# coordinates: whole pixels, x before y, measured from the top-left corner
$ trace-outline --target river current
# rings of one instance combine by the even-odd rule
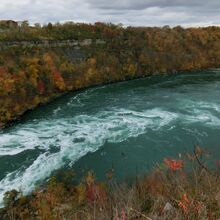
[[[90,169],[94,170],[98,178],[103,179],[107,170],[113,168],[115,172],[115,179],[122,179],[127,178],[144,173],[152,169],[156,163],[161,163],[164,157],[176,157],[181,153],[192,151],[194,144],[198,144],[207,149],[215,159],[220,159],[220,70],[211,70],[207,71],[168,76],[157,76],[92,88],[79,92],[66,95],[50,103],[24,115],[21,120],[0,132],[0,202],[2,201],[3,195],[6,191],[13,189],[21,190],[25,193],[29,193],[36,186],[43,183],[56,171],[62,169],[73,169],[81,175]]]

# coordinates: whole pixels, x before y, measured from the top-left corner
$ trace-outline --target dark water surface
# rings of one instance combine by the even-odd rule
[[[20,189],[27,193],[37,184],[41,183],[55,171],[64,168],[74,168],[78,173],[82,173],[89,169],[93,169],[99,178],[103,178],[107,170],[113,167],[115,171],[115,178],[121,179],[148,171],[158,162],[162,161],[164,157],[174,157],[181,153],[191,151],[194,144],[199,144],[208,149],[215,159],[220,159],[220,70],[212,70],[204,72],[189,73],[173,76],[160,76],[109,85],[90,89],[77,93],[67,95],[45,106],[39,108],[25,115],[21,121],[6,129],[0,133],[0,201],[4,192],[13,188]]]

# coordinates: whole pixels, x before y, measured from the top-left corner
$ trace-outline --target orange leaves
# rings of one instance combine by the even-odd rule
[[[188,212],[188,208],[190,207],[188,207],[191,203],[191,202],[188,198],[186,193],[184,194],[183,195],[181,199],[178,203],[178,206],[182,209],[184,213],[187,213]]]
[[[191,201],[188,197],[186,193],[185,192],[182,196],[181,200],[178,201],[178,206],[184,213],[185,214],[193,213],[197,215],[199,215],[202,211],[204,208],[204,207],[202,203],[191,199]]]
[[[65,89],[65,83],[63,78],[60,72],[60,71],[55,68],[54,67],[52,71],[56,87],[60,90],[61,90],[61,91]]]
[[[96,65],[97,62],[95,58],[92,58],[88,59],[87,63],[88,61],[88,64],[92,65]]]
[[[168,169],[172,170],[173,171],[182,170],[184,166],[184,162],[183,160],[179,160],[169,159],[165,158],[164,161],[164,162]]]
[[[62,91],[65,90],[65,83],[61,73],[56,67],[54,63],[54,61],[50,54],[46,53],[43,57],[44,62],[46,63],[48,67],[51,71],[52,72],[52,76],[53,76],[56,88],[57,88]]]

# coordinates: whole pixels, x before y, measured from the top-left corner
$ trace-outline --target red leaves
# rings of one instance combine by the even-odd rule
[[[38,90],[40,94],[44,94],[45,92],[45,86],[43,81],[41,80],[39,80],[38,85]]]
[[[104,201],[106,197],[106,193],[102,186],[99,184],[91,184],[91,185],[87,187],[86,194],[87,199],[91,202],[92,202],[96,201],[103,202],[103,199]]]
[[[55,81],[58,81],[63,80],[63,79],[60,72],[56,69],[53,69],[53,73]]]
[[[5,67],[1,66],[0,67],[0,78],[1,76],[1,75],[5,74],[7,72]]]
[[[184,166],[184,162],[183,160],[179,160],[169,159],[165,158],[164,161],[165,165],[171,170],[176,171],[178,170],[182,170]]]

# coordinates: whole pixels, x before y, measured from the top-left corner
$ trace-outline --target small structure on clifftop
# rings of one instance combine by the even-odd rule
[[[3,29],[16,28],[18,27],[18,23],[16,21],[10,20],[1,20],[0,23],[0,29]]]

